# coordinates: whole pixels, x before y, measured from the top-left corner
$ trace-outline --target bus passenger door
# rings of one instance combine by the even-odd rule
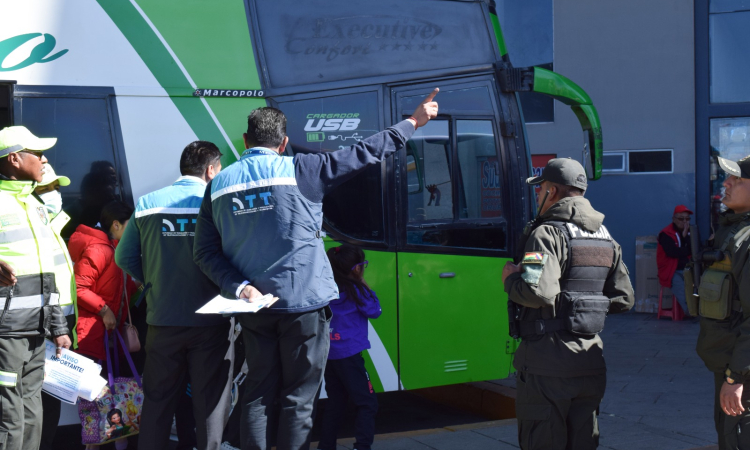
[[[508,339],[507,298],[501,283],[502,267],[508,259],[509,232],[506,209],[510,201],[507,185],[514,176],[506,174],[507,156],[497,130],[499,111],[492,82],[479,79],[471,83],[441,84],[437,99],[441,114],[416,132],[405,148],[397,155],[396,168],[399,205],[398,280],[400,373],[402,386],[409,389],[502,378],[508,375],[512,355],[506,352]],[[417,105],[433,89],[431,85],[422,87],[409,86],[393,89],[394,121],[408,117]]]

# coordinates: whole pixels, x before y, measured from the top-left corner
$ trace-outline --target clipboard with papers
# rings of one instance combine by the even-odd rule
[[[195,312],[199,314],[229,314],[256,313],[261,309],[269,307],[278,300],[278,297],[274,297],[270,294],[267,294],[262,297],[251,302],[244,299],[231,299],[220,296],[217,296]]]

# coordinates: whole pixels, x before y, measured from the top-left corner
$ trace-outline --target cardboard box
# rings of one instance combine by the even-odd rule
[[[658,309],[659,285],[657,264],[656,260],[657,244],[657,236],[641,236],[636,238],[636,254],[635,311],[639,312],[656,313]]]

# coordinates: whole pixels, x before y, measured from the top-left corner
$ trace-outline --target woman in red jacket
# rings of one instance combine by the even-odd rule
[[[123,290],[129,298],[136,289],[135,283],[127,276],[127,288],[123,287],[126,279],[124,273],[115,263],[114,258],[115,248],[125,229],[133,211],[131,207],[116,200],[104,206],[101,213],[99,225],[95,228],[80,224],[68,242],[68,249],[73,261],[78,300],[79,316],[76,328],[80,353],[99,360],[107,360],[104,348],[104,332],[113,330],[126,321],[127,313],[123,299]],[[117,320],[118,315],[120,320],[118,325]]]

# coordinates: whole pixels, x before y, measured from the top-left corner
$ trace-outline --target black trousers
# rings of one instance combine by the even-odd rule
[[[606,375],[571,377],[551,377],[518,372],[516,407],[518,426],[519,443],[522,450],[592,450],[597,448],[599,440],[597,411],[606,389]]]
[[[223,429],[231,403],[230,396],[233,352],[228,356],[230,323],[208,327],[175,327],[149,326],[146,343],[146,361],[143,378],[144,400],[138,446],[139,450],[163,450],[168,447],[172,419],[184,394],[188,375],[190,380],[194,417],[197,425],[196,436],[199,450],[216,450],[220,448]]]
[[[338,430],[345,415],[349,398],[356,406],[356,440],[354,448],[358,450],[370,450],[374,438],[375,424],[375,418],[378,408],[378,401],[364,364],[364,357],[359,353],[346,358],[334,360],[328,360],[325,370],[325,387],[328,398],[322,423],[321,436],[318,446],[318,450],[336,450],[336,441]]]
[[[274,442],[278,450],[309,449],[309,439],[313,420],[312,416],[314,404],[322,381],[330,343],[329,326],[332,313],[328,306],[317,310],[296,314],[261,313],[241,315],[239,319],[243,329],[242,333],[249,370],[245,385],[242,414],[241,445],[242,450],[269,450]]]
[[[724,374],[720,373],[714,373],[715,393],[714,418],[718,436],[719,450],[750,450],[750,382],[743,385],[742,404],[746,410],[739,416],[729,416],[725,414],[720,405],[719,396],[721,388],[724,382]]]

